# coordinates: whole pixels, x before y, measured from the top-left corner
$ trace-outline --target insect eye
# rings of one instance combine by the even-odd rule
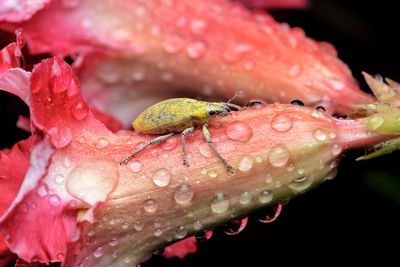
[[[214,110],[210,110],[209,112],[209,116],[210,114],[211,116],[216,114],[216,111]]]

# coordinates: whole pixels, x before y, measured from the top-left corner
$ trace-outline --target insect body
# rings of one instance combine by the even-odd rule
[[[240,106],[230,103],[233,99],[242,92],[239,92],[227,102],[208,102],[187,98],[176,98],[162,101],[148,108],[139,115],[132,124],[133,127],[136,131],[147,134],[154,134],[161,135],[146,143],[139,149],[130,154],[119,163],[126,164],[135,156],[149,146],[163,141],[176,133],[181,133],[182,141],[182,158],[184,166],[189,166],[186,155],[185,137],[193,132],[195,126],[202,126],[203,134],[206,140],[212,149],[225,165],[229,172],[233,171],[232,166],[228,164],[222,156],[217,150],[211,139],[210,133],[207,128],[207,124],[210,117],[217,115],[224,116],[230,114],[232,108],[240,110]]]

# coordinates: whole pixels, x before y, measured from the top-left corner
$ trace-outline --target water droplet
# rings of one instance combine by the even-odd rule
[[[271,174],[266,174],[265,178],[265,182],[269,184],[270,183],[272,183],[273,179]]]
[[[164,187],[168,185],[169,185],[172,176],[170,171],[168,169],[162,168],[158,170],[153,174],[152,180],[154,184],[160,187]]]
[[[91,205],[94,205],[101,201],[105,201],[110,193],[116,188],[119,178],[119,166],[114,161],[102,160],[96,160],[94,161],[88,161],[80,164],[72,170],[66,181],[66,188],[71,195]]]
[[[293,78],[297,77],[301,74],[302,70],[302,66],[298,64],[296,64],[292,66],[289,70],[289,76]]]
[[[153,213],[157,211],[158,205],[156,201],[152,199],[147,199],[144,203],[144,210],[149,213]]]
[[[270,164],[275,167],[281,167],[285,165],[286,165],[289,160],[290,156],[289,152],[285,145],[281,144],[274,147],[270,150],[268,157]]]
[[[200,154],[207,158],[214,156],[214,154],[212,150],[207,142],[203,142],[199,145],[198,149],[199,147]]]
[[[265,204],[266,203],[270,202],[273,198],[273,195],[271,191],[265,190],[261,192],[260,193],[258,197],[260,202]]]
[[[271,127],[275,130],[279,132],[286,132],[291,129],[293,125],[293,121],[290,116],[283,114],[278,114],[272,119],[271,123]]]
[[[311,186],[312,182],[313,179],[309,176],[305,176],[296,179],[289,183],[288,187],[295,191],[300,192],[305,190]]]
[[[328,173],[326,177],[324,177],[324,180],[331,180],[335,178],[337,174],[337,169],[338,168],[335,167],[331,168],[331,169],[329,173]]]
[[[339,155],[342,151],[342,147],[340,145],[336,144],[335,144],[331,147],[331,151],[334,156],[335,156]]]
[[[96,145],[95,145],[97,149],[100,149],[98,150],[106,148],[109,144],[108,140],[104,138],[100,138],[96,143]]]
[[[336,133],[334,132],[330,132],[329,135],[330,139],[332,139],[332,140],[336,138]]]
[[[163,142],[162,141],[161,148],[167,151],[174,149],[177,145],[177,138],[172,137],[167,139]]]
[[[189,186],[189,185],[184,184],[180,184],[176,189],[174,193],[174,198],[177,203],[181,205],[188,205],[191,201],[193,199],[194,193]]]
[[[245,172],[246,172],[252,169],[254,162],[252,157],[248,155],[247,155],[243,157],[242,158],[239,163],[238,168],[240,171]]]
[[[60,174],[56,174],[58,175],[55,175],[54,179],[55,183],[59,184],[63,184],[63,183],[65,179],[64,175]]]
[[[236,141],[243,141],[241,142],[247,141],[251,138],[253,133],[251,128],[246,123],[242,122],[235,122],[231,124],[226,128],[226,132],[229,138]]]
[[[259,155],[255,157],[256,162],[258,163],[262,163],[263,159],[261,155],[260,157]]]
[[[180,239],[184,239],[182,238],[186,237],[187,233],[187,231],[184,226],[178,226],[175,231],[175,236]]]
[[[301,166],[300,165],[297,169],[297,173],[300,174],[300,175],[304,173],[304,168]]]
[[[317,111],[322,112],[326,112],[326,109],[322,106],[317,106],[316,109]]]
[[[206,173],[207,175],[207,169],[203,168],[201,171],[201,174],[205,175]]]
[[[234,62],[240,59],[244,56],[244,54],[252,50],[252,49],[249,45],[245,44],[234,44],[236,45],[229,46],[225,51],[223,54],[223,57],[225,61],[230,63],[233,62]]]
[[[200,230],[203,226],[201,222],[199,221],[197,221],[193,223],[193,226],[194,230]]]
[[[259,108],[261,108],[267,105],[267,104],[264,100],[258,99],[252,99],[248,102],[247,106],[258,109]]]
[[[112,247],[113,247],[119,244],[119,241],[117,239],[113,239],[109,241],[108,244]]]
[[[146,71],[145,67],[144,67],[140,65],[137,65],[132,68],[130,76],[133,81],[143,81],[146,76]]]
[[[203,20],[192,20],[191,24],[190,25],[190,29],[193,34],[195,34],[200,35],[204,33],[207,28],[207,23]]]
[[[50,136],[50,139],[53,145],[57,148],[62,148],[68,145],[71,141],[73,137],[71,130],[67,127],[63,127],[59,128],[57,127],[53,127],[55,128],[51,128],[48,132]]]
[[[61,202],[61,201],[58,195],[54,194],[53,194],[48,197],[48,201],[51,206],[58,206]]]
[[[46,184],[42,184],[37,188],[36,192],[38,196],[43,197],[44,197],[48,195],[48,191],[49,189],[47,185]]]
[[[243,205],[245,205],[249,204],[252,198],[252,193],[248,191],[244,191],[239,197],[239,203]]]
[[[158,228],[154,230],[154,236],[158,237],[162,235],[163,233],[162,229]]]
[[[211,178],[216,178],[218,176],[218,172],[215,170],[212,170],[208,171],[208,176]]]
[[[254,68],[254,63],[250,61],[251,62],[246,62],[244,65],[245,70],[250,71]]]
[[[376,130],[381,126],[382,126],[385,121],[381,116],[376,115],[372,117],[368,120],[368,128],[371,130]]]
[[[345,87],[345,83],[342,81],[338,79],[332,78],[334,79],[329,80],[329,83],[331,87],[335,90],[340,91],[344,89]]]
[[[290,172],[291,172],[295,169],[295,165],[292,163],[291,162],[287,168],[287,171]]]
[[[100,246],[98,247],[94,250],[93,255],[95,258],[99,258],[103,256],[104,254],[104,249]]]
[[[121,229],[127,229],[129,227],[129,223],[128,222],[124,222],[121,227],[123,228]]]
[[[133,223],[133,226],[136,231],[140,231],[143,230],[144,226],[145,225],[141,222],[139,221],[137,221]]]
[[[88,113],[89,113],[89,109],[86,103],[82,101],[80,101],[71,106],[71,113],[74,118],[79,121],[82,120],[87,117]]]
[[[213,231],[209,230],[211,231],[202,230],[204,231],[201,231],[195,234],[195,238],[197,241],[198,242],[205,242],[209,240],[212,236],[213,235]]]
[[[304,106],[304,103],[300,100],[296,100],[298,99],[291,101],[292,106],[293,105]]]
[[[237,219],[233,220],[228,223],[224,225],[224,233],[228,235],[236,235],[238,234],[245,229],[246,226],[248,221],[248,217],[246,217],[242,219]]]
[[[313,132],[313,134],[314,138],[318,141],[322,141],[320,142],[327,140],[327,136],[325,132],[321,129],[315,129]]]
[[[268,206],[266,210],[264,210],[264,214],[262,218],[259,219],[260,222],[265,223],[270,223],[276,220],[280,214],[282,210],[282,204],[279,204],[274,206],[269,207]]]
[[[199,41],[189,44],[186,48],[186,52],[189,57],[193,59],[197,59],[201,57],[205,54],[206,50],[206,47],[204,43],[200,41]]]
[[[166,38],[163,44],[163,47],[166,52],[172,54],[179,53],[177,52],[181,51],[184,46],[184,41],[181,37],[175,36],[170,36]]]
[[[213,212],[217,214],[223,213],[227,211],[229,207],[230,203],[229,198],[228,198],[221,192],[219,192],[213,199],[210,206],[212,211]]]
[[[131,171],[135,173],[137,173],[141,171],[143,167],[143,164],[141,162],[137,161],[131,161],[128,165]]]

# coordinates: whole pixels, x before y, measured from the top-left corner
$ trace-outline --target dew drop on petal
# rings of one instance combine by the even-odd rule
[[[264,215],[259,220],[260,222],[265,223],[270,223],[276,220],[280,214],[282,210],[282,204],[279,204],[274,206],[268,207],[264,210]]]
[[[230,203],[229,198],[226,197],[224,193],[220,192],[213,198],[213,199],[210,206],[213,213],[219,214],[222,213],[226,212],[228,210]]]
[[[129,167],[132,172],[137,173],[141,171],[143,167],[143,164],[139,161],[135,161],[137,160],[133,161],[132,161],[129,163],[128,164]]]
[[[114,161],[104,160],[96,160],[94,161],[88,161],[80,164],[72,170],[67,179],[66,183],[66,187],[69,193],[73,196],[94,206],[97,202],[106,200],[108,195],[116,188],[119,178],[119,166]]]
[[[333,90],[340,91],[344,89],[345,87],[345,86],[344,82],[338,79],[332,78],[334,79],[329,80],[329,84]]]
[[[302,70],[302,66],[298,64],[296,64],[292,66],[289,70],[289,76],[293,78],[297,77],[301,74]]]
[[[279,114],[274,117],[271,122],[271,127],[275,130],[279,132],[285,132],[289,131],[292,127],[293,125],[293,121],[290,116],[283,114]]]
[[[333,146],[332,144],[331,151],[334,156],[335,156],[339,155],[342,151],[342,147],[340,145],[336,144],[334,144]]]
[[[152,179],[153,183],[158,186],[160,187],[164,187],[168,185],[169,185],[172,176],[170,171],[168,169],[162,168],[160,169],[159,169],[153,174]]]
[[[336,133],[334,132],[330,132],[329,135],[330,139],[332,139],[332,140],[336,138]]]
[[[273,179],[271,174],[266,174],[265,178],[265,182],[268,184],[272,183]]]
[[[157,211],[158,207],[158,205],[156,201],[152,199],[148,199],[144,202],[144,206],[143,206],[145,211],[149,213],[153,213]]]
[[[53,194],[48,197],[48,201],[51,206],[58,206],[61,202],[60,197],[58,195],[54,194]]]
[[[322,141],[320,142],[327,140],[327,136],[325,132],[321,129],[315,129],[313,132],[313,134],[314,138],[318,141]]]
[[[268,159],[270,164],[275,167],[281,167],[285,165],[286,165],[289,160],[290,156],[289,151],[286,147],[285,145],[281,144],[276,146],[271,149],[268,155]]]
[[[194,230],[199,230],[204,226],[202,224],[199,220],[195,222],[194,221],[193,226]]]
[[[95,145],[97,149],[101,150],[102,149],[106,148],[109,144],[108,140],[104,138],[99,138],[101,139],[98,139]]]
[[[181,205],[187,205],[192,201],[194,194],[193,190],[191,190],[190,186],[186,184],[180,184],[176,189],[174,193],[174,198],[176,202],[177,203]]]
[[[93,255],[95,258],[99,258],[103,256],[104,255],[104,251],[103,247],[100,246],[98,247],[94,250]]]
[[[158,237],[162,235],[163,234],[163,230],[159,228],[157,228],[155,229],[153,235],[154,233],[154,236]]]
[[[243,172],[246,172],[252,169],[253,165],[254,165],[254,161],[252,157],[248,155],[247,155],[243,157],[242,158],[239,162],[238,169]]]
[[[211,230],[208,231],[204,230],[202,231],[201,231],[195,234],[195,238],[197,242],[205,242],[209,240],[212,236],[213,235],[213,231]]]
[[[337,169],[338,168],[335,167],[331,168],[331,169],[329,173],[328,173],[326,177],[324,177],[324,180],[331,180],[335,178],[337,174]]]
[[[58,76],[62,75],[61,74],[61,68],[57,60],[53,60],[53,63],[51,67],[51,77]],[[64,87],[55,87],[52,89],[56,90],[55,93],[64,91],[68,88]]]
[[[166,139],[163,143],[162,141],[161,148],[167,151],[174,149],[177,145],[177,138],[170,138]]]
[[[53,145],[57,148],[62,148],[68,145],[71,141],[73,137],[72,134],[71,130],[67,127],[63,127],[59,128],[57,127],[53,127],[55,128],[51,128],[48,132],[50,136],[50,139]]]
[[[208,176],[211,178],[216,178],[218,176],[218,172],[215,170],[212,170],[208,171]]]
[[[203,42],[199,41],[188,44],[186,47],[186,52],[189,58],[196,59],[201,58],[206,52],[206,46]]]
[[[295,191],[300,192],[301,192],[309,188],[312,184],[313,179],[309,176],[305,176],[296,179],[289,183],[288,187]]]
[[[248,191],[244,191],[244,192],[240,194],[239,199],[239,203],[243,205],[246,205],[250,203],[252,199],[252,193]]]
[[[215,156],[214,155],[214,153],[210,147],[210,145],[206,142],[202,142],[199,146],[198,148],[200,152],[201,155],[207,158]]]
[[[107,243],[112,247],[113,247],[119,244],[119,241],[116,239],[112,239]]]
[[[89,109],[87,105],[87,104],[82,101],[80,101],[71,106],[71,113],[74,118],[79,121],[82,120],[87,117],[88,113],[89,113]]]
[[[186,237],[187,233],[187,231],[185,227],[183,226],[178,226],[175,231],[175,234],[176,238],[182,239],[182,238]]]
[[[231,124],[226,128],[226,132],[229,138],[236,141],[243,141],[241,142],[247,141],[251,138],[253,134],[252,130],[249,125],[243,122],[235,122]]]
[[[164,42],[163,45],[164,50],[168,53],[173,54],[177,53],[183,49],[184,45],[184,41],[181,37],[175,36],[168,36],[170,37],[166,37]]]
[[[268,190],[263,190],[265,191],[260,192],[258,196],[259,201],[264,204],[269,202],[272,201],[273,197],[273,193],[272,192]]]
[[[49,189],[47,185],[46,184],[42,184],[37,188],[36,192],[39,197],[44,197],[48,195],[48,191]]]
[[[236,219],[231,221],[224,225],[224,233],[228,235],[236,235],[243,231],[244,230],[246,226],[248,221],[248,217],[246,217],[242,219]]]
[[[138,221],[137,221],[133,223],[133,227],[136,231],[140,231],[143,230],[144,226],[144,224],[142,222]]]
[[[200,35],[204,33],[206,31],[207,27],[207,23],[203,20],[198,20],[192,20],[190,24],[190,29],[193,34]]]
[[[300,100],[296,100],[298,99],[291,101],[291,104],[294,105],[300,106],[304,106],[304,103]]]

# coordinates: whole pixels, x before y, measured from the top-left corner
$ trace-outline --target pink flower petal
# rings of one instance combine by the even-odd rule
[[[4,0],[0,6],[0,21],[2,20],[10,22],[21,22],[30,19],[36,12],[44,7],[51,0],[37,0],[33,1],[17,0]]]
[[[177,257],[181,259],[185,258],[187,254],[191,253],[195,253],[197,250],[197,242],[195,238],[194,237],[191,237],[184,239],[173,244],[165,248],[165,249],[162,255],[166,257],[167,258]]]
[[[222,95],[229,99],[238,89],[246,90],[243,101],[252,97],[261,98],[271,101],[289,102],[297,98],[310,105],[326,105],[329,110],[341,113],[346,113],[354,110],[354,104],[371,102],[372,97],[362,92],[351,75],[349,68],[338,59],[332,47],[324,43],[320,44],[306,37],[301,29],[278,23],[266,13],[248,11],[240,5],[228,1],[216,0],[193,1],[189,0],[163,1],[121,1],[111,4],[106,1],[84,1],[73,7],[66,7],[62,1],[54,1],[47,8],[40,11],[28,22],[22,25],[3,24],[3,28],[11,30],[23,26],[32,53],[50,52],[56,54],[84,54],[82,75],[83,93],[90,103],[102,111],[111,113],[126,125],[130,114],[132,119],[139,109],[132,108],[118,100],[125,99],[127,104],[131,99],[153,102],[185,89],[184,94]],[[52,24],[51,30],[46,26]]]

